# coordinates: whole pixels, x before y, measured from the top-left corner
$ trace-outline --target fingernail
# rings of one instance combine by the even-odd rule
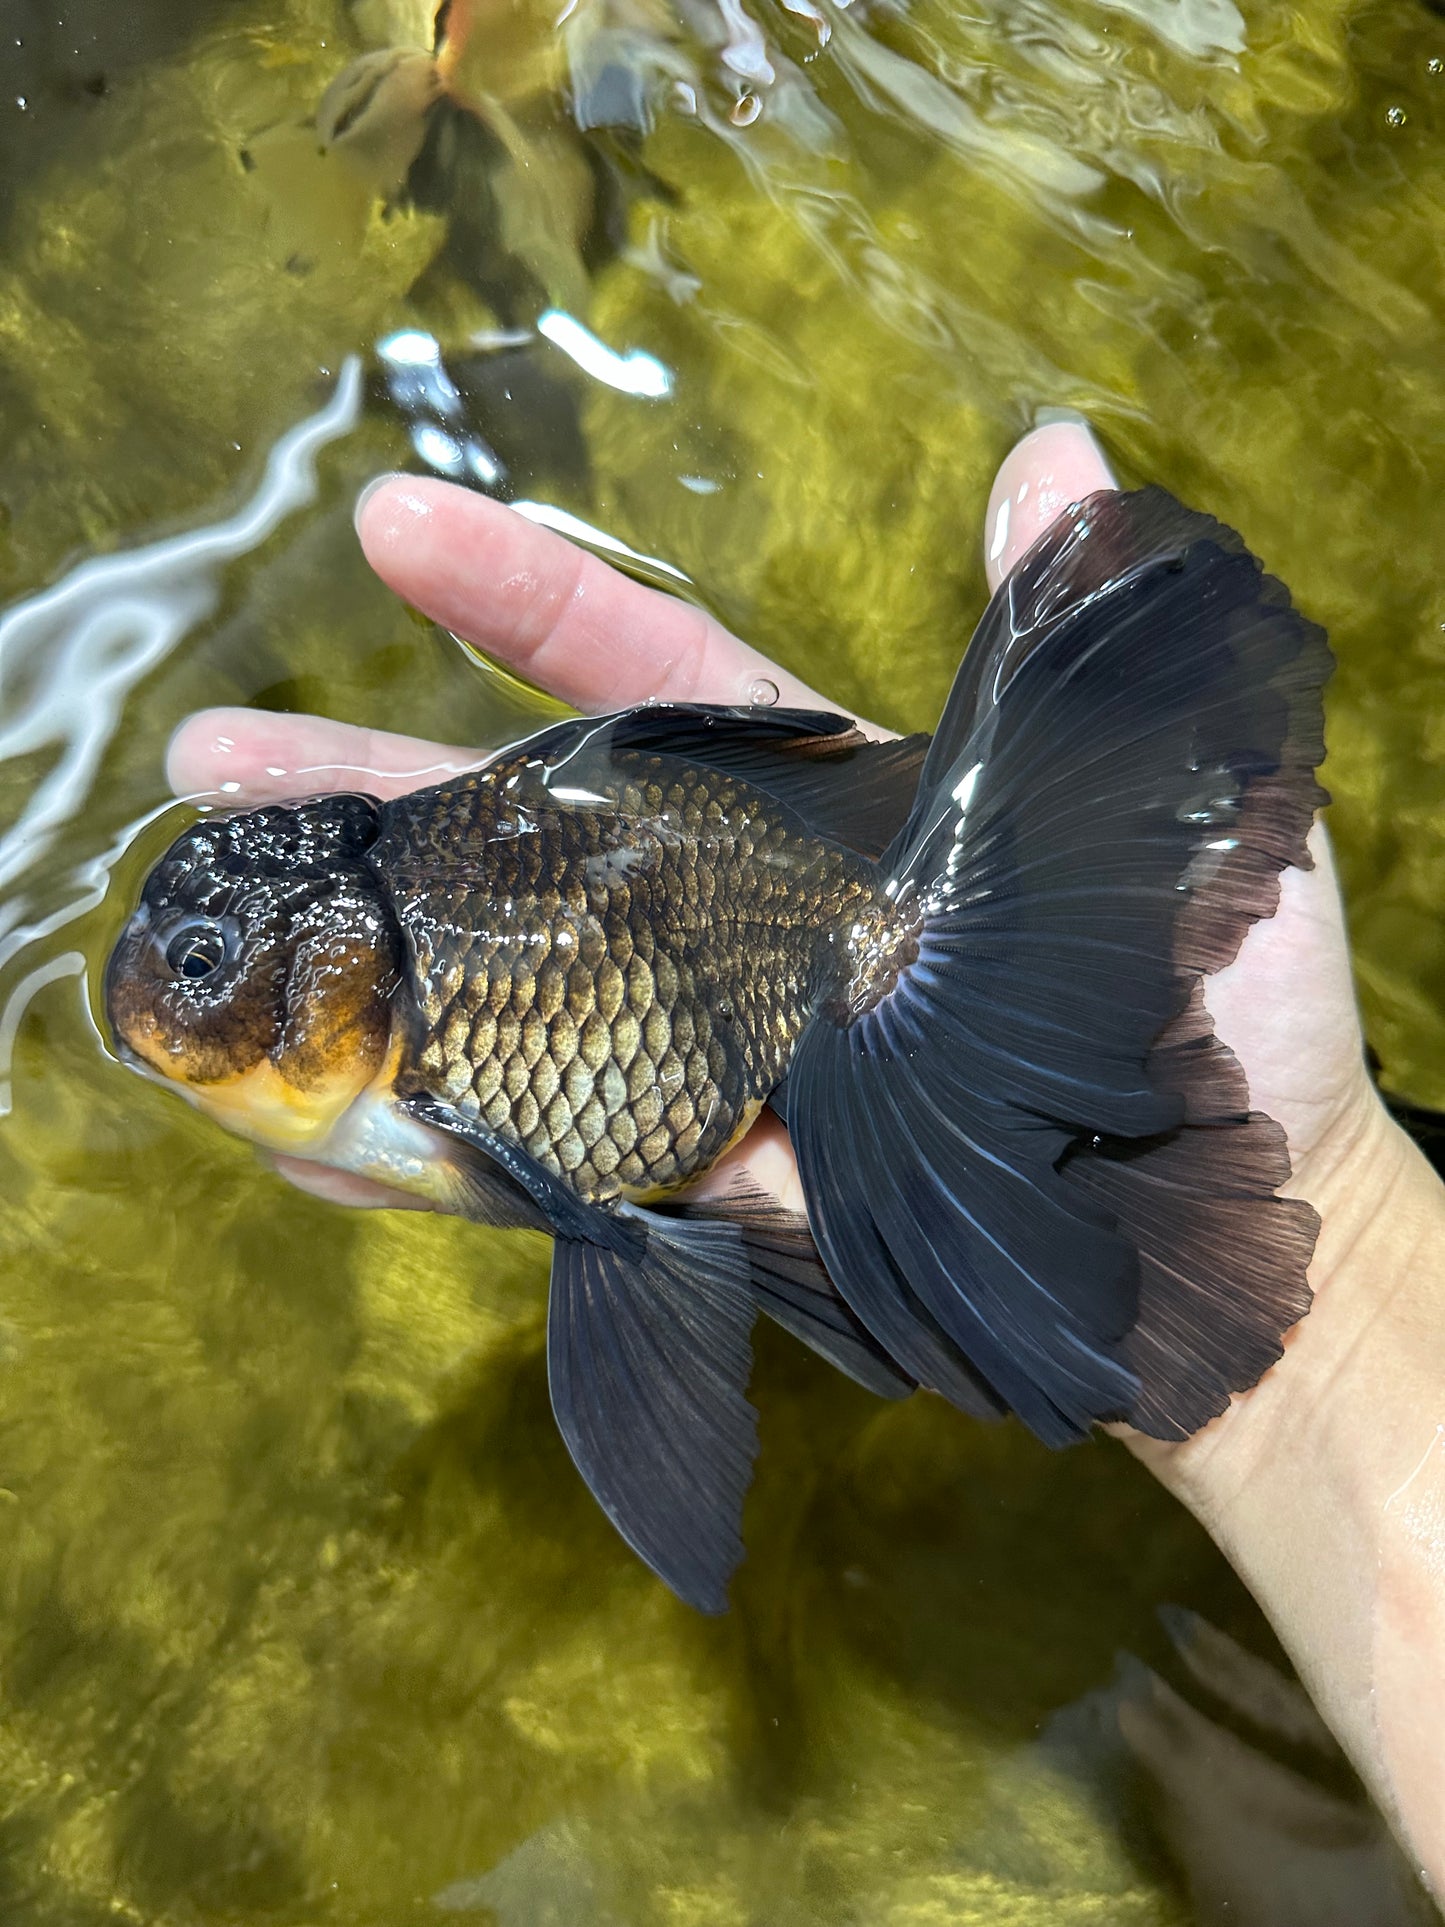
[[[1037,428],[1052,425],[1056,423],[1067,423],[1090,429],[1089,418],[1080,411],[1066,406],[1042,405],[1034,408],[1031,426]]]
[[[1096,455],[1099,465],[1109,477],[1112,485],[1117,486],[1115,471],[1089,419],[1080,411],[1066,407],[1042,406],[1035,409],[1031,433],[1051,427],[1069,427],[1081,433],[1087,440]]]
[[[353,522],[359,533],[363,513],[368,503],[380,490],[396,482],[410,479],[401,472],[391,471],[374,478],[363,487],[357,496],[353,512]]]

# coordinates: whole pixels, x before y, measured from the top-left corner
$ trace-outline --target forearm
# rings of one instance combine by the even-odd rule
[[[1312,1312],[1290,1336],[1284,1361],[1216,1423],[1179,1448],[1130,1441],[1163,1480],[1198,1516],[1267,1611],[1308,1688],[1438,1895],[1445,1896],[1445,1185],[1371,1097],[1362,1101],[1356,1130],[1336,1133],[1333,1169],[1308,1171],[1302,1189],[1321,1207],[1322,1229],[1312,1273],[1317,1295]]]

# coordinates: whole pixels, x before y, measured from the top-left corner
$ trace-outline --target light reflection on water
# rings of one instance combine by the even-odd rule
[[[356,426],[361,398],[361,361],[348,357],[327,406],[282,437],[268,457],[261,483],[248,502],[226,519],[155,543],[83,562],[54,586],[9,608],[0,618],[0,684],[7,692],[0,718],[0,760],[53,751],[53,761],[0,837],[0,1116],[9,1110],[10,1051],[30,998],[49,983],[84,968],[79,952],[36,963],[35,958],[60,932],[103,900],[111,865],[140,825],[131,825],[118,846],[67,868],[51,859],[58,835],[77,824],[89,802],[95,777],[132,691],[215,607],[225,564],[250,553],[290,514],[316,497],[316,454]],[[48,908],[58,886],[75,894]],[[18,965],[27,974],[8,988],[10,975]]]

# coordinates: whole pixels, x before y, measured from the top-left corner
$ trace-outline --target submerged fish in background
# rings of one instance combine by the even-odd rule
[[[1437,1920],[1412,1869],[1301,1686],[1284,1667],[1242,1646],[1194,1613],[1166,1605],[1158,1614],[1174,1653],[1159,1671],[1130,1653],[1117,1653],[1112,1681],[1049,1716],[1037,1748],[1052,1770],[1085,1783],[1119,1830],[1169,1863],[1187,1892],[1190,1920],[1242,1927],[1425,1927]]]
[[[352,61],[327,87],[314,115],[320,143],[388,205],[409,205],[446,218],[446,239],[429,275],[450,275],[483,298],[503,328],[532,323],[547,308],[581,309],[591,273],[624,245],[628,199],[639,192],[671,195],[636,159],[636,137],[650,125],[652,94],[669,58],[663,37],[634,25],[597,23],[598,7],[585,6],[557,32],[552,15],[475,0],[445,0],[424,27],[425,9],[390,10],[370,23],[372,32],[391,24],[410,43],[379,46]],[[609,17],[623,2],[610,0]]]
[[[357,30],[379,43],[336,75],[317,105],[314,128],[324,154],[373,201],[442,218],[441,240],[409,292],[420,319],[439,307],[448,346],[417,326],[402,328],[378,343],[375,387],[384,405],[403,415],[415,453],[435,472],[504,499],[557,484],[585,499],[591,474],[576,371],[543,341],[546,311],[574,316],[587,312],[592,275],[626,245],[629,206],[639,194],[671,201],[672,193],[639,160],[638,147],[669,59],[663,17],[645,13],[650,0],[581,0],[558,28],[551,11],[495,0],[366,0],[355,11]],[[477,332],[454,326],[458,293],[464,313],[478,296],[497,325]],[[419,364],[414,345],[430,342],[430,355]]]
[[[1275,1194],[1290,1172],[1283,1131],[1252,1108],[1241,1067],[1214,1037],[1199,985],[1277,905],[1279,871],[1308,861],[1329,649],[1231,531],[1154,490],[1091,497],[1043,536],[990,602],[934,738],[875,745],[832,713],[655,705],[551,726],[474,773],[387,803],[349,794],[202,820],[157,863],[107,968],[107,1012],[123,1053],[253,1140],[393,1183],[474,1220],[553,1233],[548,1355],[554,1411],[580,1472],[625,1538],[685,1600],[723,1608],[757,1436],[745,1394],[758,1309],[885,1396],[925,1385],[978,1415],[1013,1411],[1051,1445],[1118,1417],[1161,1439],[1188,1436],[1279,1358],[1281,1334],[1307,1310],[1316,1214]],[[766,1102],[784,1113],[802,1172],[807,1224],[752,1192],[692,1201],[683,1188],[744,1132]]]

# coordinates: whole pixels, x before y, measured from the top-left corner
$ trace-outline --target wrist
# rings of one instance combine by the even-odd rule
[[[1205,1525],[1274,1623],[1317,1704],[1436,1889],[1445,1893],[1445,1669],[1430,1655],[1445,1653],[1445,1186],[1363,1082],[1347,1111],[1301,1163],[1292,1187],[1320,1212],[1321,1229],[1310,1277],[1316,1294],[1311,1311],[1287,1337],[1283,1360],[1212,1425],[1176,1447],[1131,1436],[1130,1446]]]

